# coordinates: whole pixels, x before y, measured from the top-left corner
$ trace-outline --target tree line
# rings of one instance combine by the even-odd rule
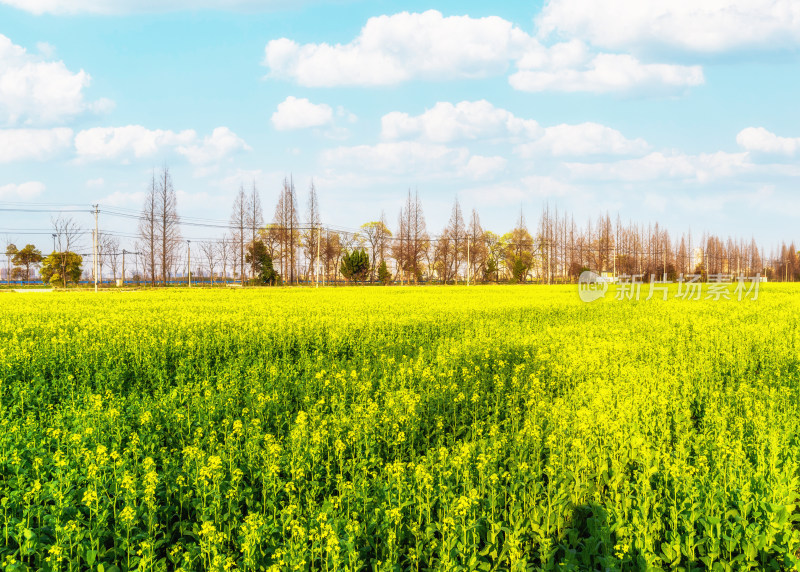
[[[511,230],[502,234],[484,228],[475,208],[466,217],[456,197],[447,223],[437,234],[429,232],[420,195],[409,190],[393,226],[382,211],[378,218],[349,231],[322,223],[317,191],[312,181],[302,208],[291,176],[283,181],[271,220],[265,220],[257,184],[241,185],[233,201],[230,218],[220,238],[195,242],[192,256],[190,242],[183,239],[176,193],[169,168],[152,173],[138,222],[135,250],[136,279],[153,286],[167,284],[187,275],[190,262],[194,278],[211,284],[234,281],[238,283],[285,284],[355,282],[362,283],[445,284],[502,282],[575,283],[582,272],[589,269],[616,275],[641,275],[646,282],[652,276],[674,280],[678,275],[761,275],[777,281],[800,281],[800,258],[794,243],[784,244],[768,257],[755,240],[686,233],[673,235],[657,223],[645,225],[614,219],[607,213],[580,224],[568,213],[545,204],[535,222],[529,226],[521,210]],[[80,231],[71,219],[60,218],[53,221],[54,238],[59,242],[47,258],[31,244],[21,249],[10,243],[6,252],[15,277],[30,279],[32,269],[41,265],[43,279],[65,285],[81,276],[81,258],[72,248]],[[100,263],[117,277],[120,252],[117,236],[97,237]]]

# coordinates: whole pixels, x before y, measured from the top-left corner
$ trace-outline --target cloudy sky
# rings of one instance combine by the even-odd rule
[[[267,216],[271,216],[282,178],[292,174],[302,204],[312,177],[319,194],[325,222],[352,229],[385,213],[392,225],[407,189],[419,190],[431,232],[443,227],[456,196],[466,212],[476,207],[486,228],[508,231],[521,209],[532,222],[545,202],[571,212],[582,223],[602,210],[644,223],[658,221],[673,229],[757,238],[768,245],[800,237],[800,2],[794,0],[552,0],[542,3],[237,0],[0,0],[0,202],[4,204],[101,205],[101,227],[131,233],[133,221],[102,215],[103,207],[139,210],[152,169],[168,163],[178,192],[181,215],[227,221],[235,190],[256,180]],[[47,228],[51,214],[0,211],[0,233],[22,243],[37,239],[24,231]],[[202,239],[214,231],[194,227],[184,234]]]

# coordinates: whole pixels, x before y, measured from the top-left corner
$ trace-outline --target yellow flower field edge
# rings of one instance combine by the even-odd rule
[[[582,570],[785,570],[798,568],[800,544],[800,387],[798,331],[800,285],[764,285],[757,300],[579,301],[576,286],[552,286],[220,291],[12,294],[0,296],[0,561],[7,570]]]

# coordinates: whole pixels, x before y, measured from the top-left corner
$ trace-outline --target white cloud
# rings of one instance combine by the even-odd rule
[[[434,107],[417,116],[413,116],[400,112],[392,112],[383,116],[381,120],[382,127],[381,134],[382,138],[392,140],[414,137],[419,137],[431,142],[446,143],[459,140],[468,140],[492,138],[506,138],[510,136],[521,136],[528,138],[541,134],[542,130],[536,121],[517,118],[509,111],[496,107],[486,100],[473,101],[464,101],[454,104],[447,102],[437,102]]]
[[[173,147],[194,143],[197,134],[192,130],[177,132],[166,130],[151,130],[139,125],[129,125],[122,127],[98,127],[80,131],[75,138],[75,143],[77,154],[80,159],[93,160],[128,158],[132,155],[137,158],[153,156],[165,147]]]
[[[433,145],[416,142],[399,142],[395,143],[380,143],[376,145],[363,145],[347,147],[340,147],[323,151],[322,156],[323,163],[341,167],[351,166],[361,169],[399,174],[425,174],[439,171],[448,166],[465,165],[469,159],[469,151],[464,148],[455,149],[442,145]]]
[[[333,119],[333,110],[328,104],[315,104],[304,98],[297,98],[293,96],[289,96],[278,105],[276,111],[272,114],[271,121],[276,130],[289,130],[323,126],[331,123]]]
[[[349,123],[355,123],[358,121],[358,117],[354,114],[348,111],[342,106],[338,106],[336,110],[336,116],[345,120]]]
[[[287,38],[272,40],[266,45],[264,62],[273,77],[286,78],[305,86],[360,85],[364,86],[391,85],[415,79],[439,80],[483,77],[505,73],[513,61],[519,70],[508,79],[513,88],[525,91],[589,91],[593,92],[630,91],[658,92],[678,90],[702,84],[704,80],[702,67],[660,63],[646,63],[629,54],[598,53],[579,40],[573,39],[547,47],[510,22],[498,17],[471,18],[467,16],[444,16],[438,11],[430,10],[423,13],[403,13],[370,18],[355,39],[346,44],[299,44]]]
[[[505,170],[507,163],[505,158],[499,156],[485,157],[487,156],[473,155],[469,160],[464,168],[465,174],[475,179],[487,179],[492,178]]]
[[[608,49],[628,49],[660,45],[693,52],[712,53],[735,49],[753,47],[772,49],[797,46],[800,42],[800,3],[793,0],[549,0],[537,20],[540,35],[583,39],[596,46]]]
[[[71,147],[73,131],[68,128],[56,128],[52,129],[10,129],[0,130],[0,163],[7,163],[28,160],[45,160]]]
[[[220,160],[238,151],[252,150],[244,141],[228,128],[223,126],[215,128],[210,136],[205,136],[201,144],[185,145],[178,146],[177,150],[180,154],[185,156],[192,164],[199,165],[206,165]]]
[[[78,160],[106,160],[115,159],[127,162],[132,158],[147,158],[168,150],[174,150],[195,165],[204,165],[218,161],[236,151],[250,149],[243,140],[226,127],[218,127],[209,135],[200,140],[194,130],[186,130],[178,132],[167,130],[151,130],[139,125],[130,125],[122,127],[98,127],[81,131],[74,137]]]
[[[91,188],[100,188],[104,186],[105,182],[104,178],[100,177],[99,178],[91,179],[86,181],[86,187]]]
[[[642,138],[628,139],[619,131],[603,125],[591,122],[580,124],[562,124],[545,128],[542,136],[534,141],[516,146],[515,151],[524,157],[531,157],[538,154],[547,153],[557,156],[614,155],[635,155],[644,153],[649,149],[649,145]]]
[[[552,91],[575,92],[594,92],[598,93],[639,91],[644,92],[659,92],[679,90],[704,84],[704,75],[701,66],[687,66],[674,64],[652,63],[643,63],[632,55],[603,53],[592,55],[587,52],[575,52],[573,57],[583,53],[586,59],[580,61],[576,59],[565,62],[556,57],[529,54],[518,63],[519,70],[508,78],[512,87],[521,91],[533,92]]]
[[[352,169],[383,174],[402,175],[411,175],[416,178],[447,177],[460,176],[477,179],[486,178],[504,169],[506,162],[502,157],[485,157],[478,155],[471,155],[468,149],[461,147],[455,148],[442,145],[411,141],[403,141],[346,147],[340,147],[324,151],[321,156],[322,163],[338,170]]]
[[[737,143],[746,150],[758,152],[780,154],[792,156],[800,150],[800,137],[791,138],[779,136],[762,127],[748,127],[739,132],[736,139]]]
[[[23,48],[12,43],[8,37],[0,34],[0,122],[12,125],[20,123],[31,124],[59,123],[87,110],[104,111],[110,106],[110,101],[86,102],[84,98],[84,90],[90,83],[90,76],[85,71],[71,72],[62,61],[44,61],[41,56],[30,54]]]
[[[578,190],[568,183],[552,176],[541,176],[536,175],[532,176],[523,177],[521,181],[526,191],[526,195],[541,198],[559,197],[574,193]]]
[[[292,5],[286,0],[0,0],[0,4],[8,5],[35,14],[81,14],[85,13],[110,15],[134,13],[163,12],[186,10],[245,10],[249,11],[260,10],[269,10]]]
[[[5,200],[12,199],[27,200],[32,199],[42,194],[45,189],[45,185],[42,182],[34,181],[17,184],[8,184],[0,186],[0,198]]]
[[[284,172],[269,171],[265,171],[261,169],[249,169],[235,168],[231,167],[229,171],[219,178],[209,182],[213,186],[227,192],[238,188],[242,185],[249,186],[255,181],[257,187],[263,189],[269,186],[272,182],[281,180],[284,176]]]
[[[415,117],[403,112],[393,112],[383,115],[381,135],[384,140],[416,139],[436,143],[483,139],[498,143],[514,143],[516,152],[526,158],[541,154],[549,154],[557,156],[573,156],[597,154],[642,154],[650,148],[643,139],[629,140],[617,130],[595,123],[585,123],[573,125],[563,124],[545,128],[533,119],[523,119],[504,109],[496,107],[487,101],[481,100],[476,102],[464,101],[454,104],[447,102],[438,102],[430,109]]]
[[[36,47],[38,51],[41,56],[47,58],[51,58],[55,56],[56,51],[55,47],[47,42],[37,42]]]
[[[513,205],[518,207],[521,203],[536,200],[569,196],[579,200],[584,197],[584,193],[570,184],[555,177],[549,176],[527,176],[515,181],[505,181],[483,186],[468,188],[460,193],[464,200],[480,206],[491,207]]]
[[[366,85],[392,85],[415,78],[434,79],[473,78],[503,73],[512,59],[523,53],[531,37],[510,22],[498,17],[471,18],[467,16],[444,16],[434,9],[421,13],[402,13],[369,18],[358,37],[348,44],[299,44],[287,38],[272,40],[266,46],[264,63],[269,69],[272,76],[292,79],[305,86]]]
[[[673,179],[680,180],[692,180],[703,182],[735,175],[750,171],[756,166],[750,161],[748,153],[732,153],[722,152],[694,155],[675,153],[652,152],[644,157],[604,163],[568,163],[564,164],[577,179],[626,181],[628,182]]]

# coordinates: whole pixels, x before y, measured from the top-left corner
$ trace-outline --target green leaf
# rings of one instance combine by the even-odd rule
[[[84,556],[86,560],[88,565],[91,566],[93,565],[97,555],[97,551],[95,550],[86,550]]]

